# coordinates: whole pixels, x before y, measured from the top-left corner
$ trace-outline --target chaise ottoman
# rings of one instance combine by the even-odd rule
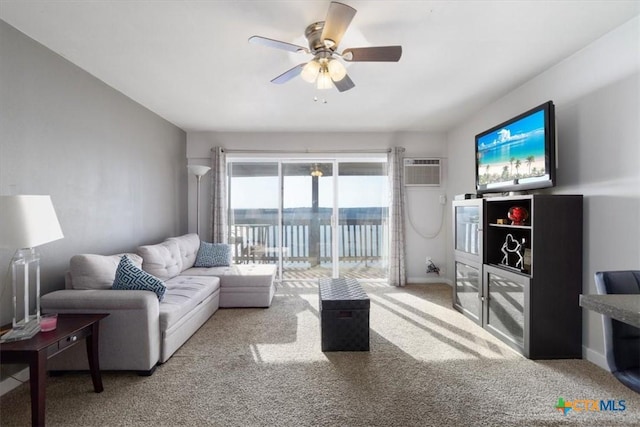
[[[193,267],[186,270],[182,274],[197,276],[201,275],[216,276],[220,278],[220,294],[219,307],[223,308],[260,307],[269,307],[276,291],[275,278],[278,267],[274,264],[239,264],[230,266],[205,268]]]

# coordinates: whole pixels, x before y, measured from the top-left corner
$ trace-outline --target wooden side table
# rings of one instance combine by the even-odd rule
[[[59,314],[56,329],[48,332],[40,332],[32,338],[27,340],[9,342],[0,344],[0,363],[29,364],[32,419],[32,426],[45,426],[45,407],[46,361],[50,358],[79,342],[85,337],[88,360],[95,393],[103,392],[103,388],[99,365],[99,322],[109,314]]]

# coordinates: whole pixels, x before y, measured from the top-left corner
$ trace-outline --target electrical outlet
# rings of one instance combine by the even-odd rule
[[[441,205],[445,205],[446,203],[446,195],[443,194],[439,196],[439,201]]]

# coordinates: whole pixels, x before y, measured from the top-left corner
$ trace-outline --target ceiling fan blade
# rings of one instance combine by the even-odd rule
[[[300,52],[309,53],[308,47],[307,48],[289,43],[259,36],[254,35],[248,39],[249,43],[256,44],[272,48],[281,49],[286,50],[292,52]]]
[[[348,75],[345,75],[344,78],[338,81],[333,80],[334,85],[335,85],[339,92],[343,92],[353,88],[355,85]]]
[[[356,9],[344,4],[337,2],[331,2],[324,24],[321,39],[323,41],[327,39],[333,41],[333,46],[327,46],[330,47],[334,47],[338,45],[356,13]]]
[[[395,62],[399,61],[402,54],[402,46],[380,46],[378,47],[352,48],[346,49],[342,52],[342,56],[345,61],[354,62],[376,61]]]
[[[302,63],[288,70],[282,74],[271,80],[272,83],[278,84],[282,84],[287,82],[300,74],[302,70],[306,63]]]

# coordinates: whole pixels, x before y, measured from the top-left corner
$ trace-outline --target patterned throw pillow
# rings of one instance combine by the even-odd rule
[[[227,244],[213,243],[201,242],[194,265],[194,267],[210,267],[229,266],[231,263],[232,252],[231,254],[231,246]]]
[[[166,287],[162,281],[156,277],[146,272],[134,265],[132,261],[125,255],[121,259],[117,268],[114,282],[111,289],[122,290],[146,290],[155,292],[159,300],[162,301],[166,290]]]

